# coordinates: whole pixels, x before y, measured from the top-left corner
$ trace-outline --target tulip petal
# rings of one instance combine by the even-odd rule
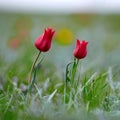
[[[35,42],[35,45],[38,50],[42,52],[46,52],[50,49],[51,45],[52,38],[54,34],[55,31],[51,28],[47,28],[43,31],[45,32],[40,36],[39,37]]]
[[[87,53],[87,46],[88,42],[84,40],[82,41],[81,41],[78,39],[77,38],[76,44],[76,48],[74,50],[74,57],[78,58],[76,59],[81,59],[85,57],[86,57]]]

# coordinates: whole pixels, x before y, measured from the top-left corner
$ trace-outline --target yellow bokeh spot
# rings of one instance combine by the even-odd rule
[[[68,29],[62,29],[58,31],[56,35],[56,40],[59,44],[63,45],[67,45],[71,44],[73,40],[73,36],[72,32]]]

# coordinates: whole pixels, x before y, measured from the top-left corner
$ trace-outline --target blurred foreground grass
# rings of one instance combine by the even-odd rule
[[[29,119],[33,120],[35,119],[44,120],[48,119],[52,120],[57,119],[66,119],[85,120],[89,119],[93,120],[99,120],[103,119],[108,120],[113,120],[111,119],[119,120],[120,114],[120,84],[119,80],[120,76],[120,58],[119,54],[120,48],[120,15],[105,15],[83,14],[59,15],[33,15],[4,13],[0,13],[0,119],[8,120],[9,119],[13,120],[18,119],[22,119],[24,120]],[[68,63],[73,60],[73,50],[75,46],[75,42],[76,38],[88,40],[89,42],[88,51],[88,55],[82,62],[82,73],[80,90],[78,90],[78,94],[74,102],[71,100],[68,104],[64,104],[63,97],[64,99],[64,90],[65,72],[65,68]],[[37,84],[34,90],[32,95],[26,95],[27,82],[30,69],[32,62],[38,51],[35,49],[34,44],[35,39],[41,34],[45,27],[49,26],[56,29],[56,35],[53,41],[51,50],[47,53],[41,56],[45,58],[37,73]]]

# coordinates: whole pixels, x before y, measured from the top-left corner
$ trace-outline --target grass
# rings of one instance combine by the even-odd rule
[[[78,119],[85,120],[89,119],[93,120],[104,119],[118,119],[120,115],[119,112],[119,106],[120,108],[119,101],[120,103],[119,93],[120,89],[114,85],[116,84],[115,78],[116,79],[118,74],[116,72],[115,76],[112,70],[111,66],[107,71],[95,72],[91,75],[88,71],[82,75],[81,76],[80,83],[78,87],[78,89],[74,88],[70,91],[69,90],[70,94],[68,102],[65,102],[64,99],[65,93],[64,89],[65,85],[65,81],[64,78],[60,77],[56,74],[56,71],[54,65],[50,64],[44,65],[37,70],[37,80],[35,85],[31,94],[27,93],[26,92],[27,87],[27,83],[24,78],[24,80],[18,81],[19,77],[14,75],[21,72],[21,68],[16,69],[16,66],[15,61],[6,71],[7,75],[5,79],[6,79],[6,82],[3,81],[2,87],[0,91],[0,112],[1,120],[6,120],[11,119],[16,120],[21,119],[25,120],[30,119],[30,120],[37,119],[46,120],[51,119],[49,120],[59,119],[57,120],[64,119]],[[29,59],[26,59],[24,66],[28,62],[29,64]],[[73,91],[76,91],[76,93],[73,100]],[[27,76],[27,71],[26,69],[26,73],[20,75],[25,76],[23,75]],[[19,61],[16,62],[19,63]]]

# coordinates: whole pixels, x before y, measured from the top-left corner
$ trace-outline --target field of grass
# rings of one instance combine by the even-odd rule
[[[3,13],[1,11],[0,16],[0,120],[69,120],[120,120],[120,39],[120,15],[106,15],[84,14],[56,15],[21,14]],[[43,32],[45,28],[50,26],[56,30],[56,32],[52,44],[50,51],[46,53],[42,53],[39,60],[43,58],[42,63],[38,65],[35,84],[32,89],[31,93],[27,92],[28,84],[28,80],[30,69],[35,57],[38,53],[38,50],[34,47],[34,42],[39,35]],[[77,74],[80,74],[79,84],[71,89],[68,84],[67,93],[65,89],[66,81],[66,67],[68,63],[73,62],[74,58],[73,56],[73,52],[77,38],[81,40],[85,40],[89,41],[88,48],[88,56],[84,59],[80,60],[81,63],[77,70]],[[65,100],[66,94],[69,94],[66,99]],[[72,66],[71,64],[70,68],[71,70]]]

